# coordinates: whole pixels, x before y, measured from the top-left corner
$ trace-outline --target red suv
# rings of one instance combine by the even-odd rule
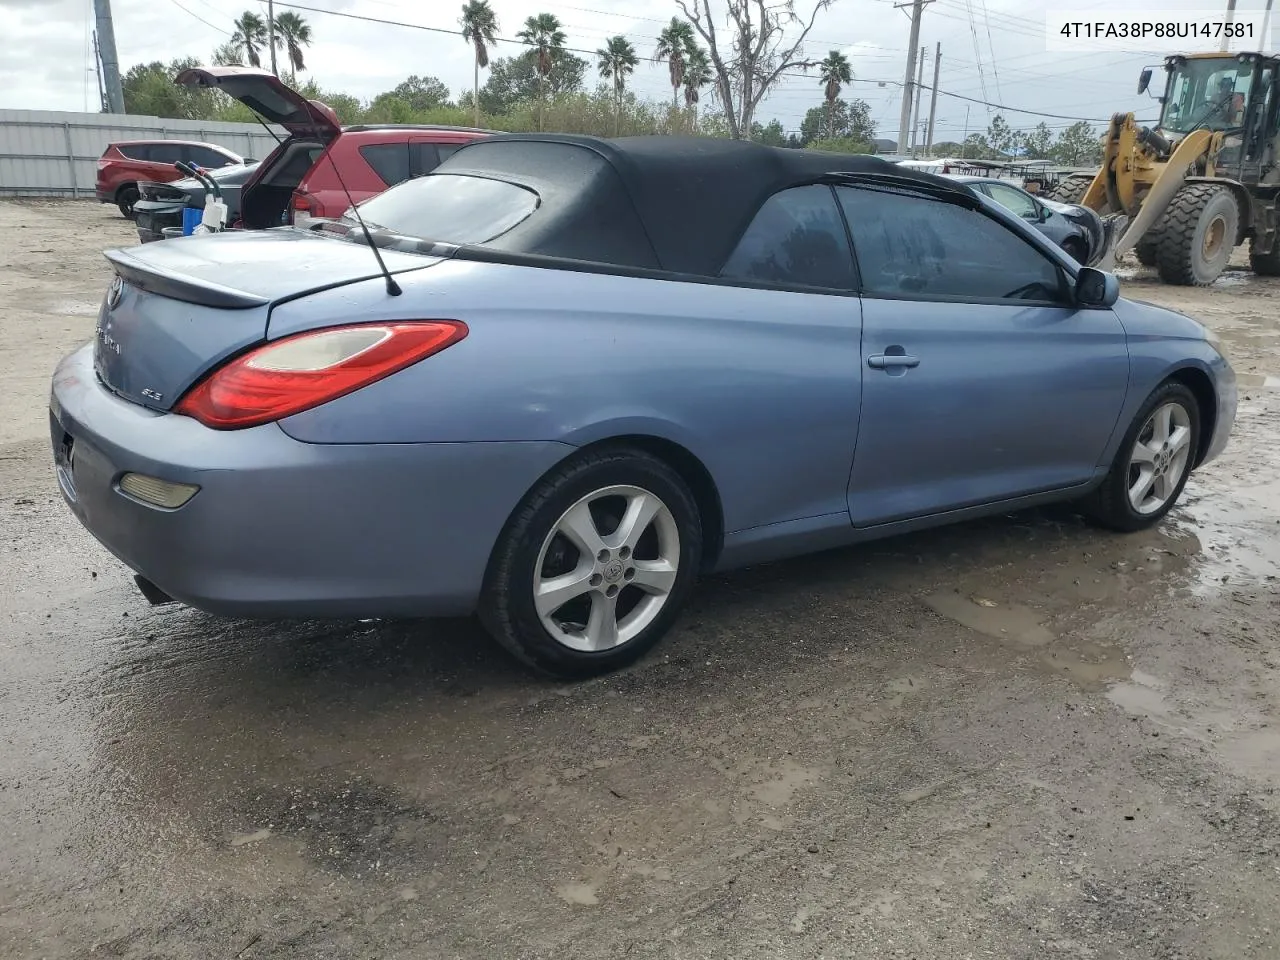
[[[246,229],[261,229],[295,223],[309,217],[339,218],[354,202],[358,204],[397,183],[427,173],[458,148],[492,132],[470,128],[387,124],[342,127],[333,111],[323,103],[307,100],[268,71],[242,67],[204,67],[185,70],[174,79],[180,85],[214,87],[247,105],[265,121],[283,126],[290,134],[262,163],[241,189],[240,218],[234,225]]]
[[[135,140],[109,144],[97,162],[96,195],[100,202],[116,204],[124,217],[132,218],[134,204],[139,197],[138,182],[171,182],[186,176],[175,168],[175,162],[183,161],[209,170],[245,163],[243,158],[223,147],[207,143],[170,140]]]

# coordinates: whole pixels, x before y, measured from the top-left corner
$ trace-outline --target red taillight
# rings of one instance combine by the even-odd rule
[[[351,325],[294,335],[259,347],[223,365],[187,393],[173,409],[214,429],[240,429],[284,418],[351,393],[442,350],[465,337],[469,329],[461,322],[440,320]]]

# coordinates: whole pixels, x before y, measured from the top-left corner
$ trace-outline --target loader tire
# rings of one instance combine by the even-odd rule
[[[1143,266],[1152,267],[1156,265],[1158,252],[1158,239],[1146,238],[1135,246],[1135,254],[1138,260]]]
[[[1265,254],[1258,252],[1257,247],[1258,242],[1256,238],[1251,242],[1250,259],[1250,265],[1253,272],[1258,275],[1271,277],[1280,276],[1280,237],[1273,240],[1271,252]]]
[[[1161,280],[1167,284],[1189,286],[1206,286],[1214,282],[1224,270],[1234,249],[1238,235],[1240,212],[1236,199],[1228,188],[1210,183],[1189,183],[1180,188],[1164,215],[1157,250],[1156,264]]]
[[[1044,194],[1044,198],[1062,203],[1079,204],[1093,180],[1093,175],[1076,175],[1066,177]]]

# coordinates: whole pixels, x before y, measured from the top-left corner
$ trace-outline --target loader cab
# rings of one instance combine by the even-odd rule
[[[1215,163],[1221,174],[1249,183],[1268,182],[1267,170],[1274,171],[1280,134],[1280,119],[1277,115],[1279,58],[1256,53],[1170,56],[1165,61],[1166,77],[1159,131],[1175,140],[1197,129],[1223,133],[1223,145]]]

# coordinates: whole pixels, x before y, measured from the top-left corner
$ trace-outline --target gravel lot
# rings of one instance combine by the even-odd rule
[[[44,414],[50,370],[61,355],[88,338],[109,273],[101,249],[134,243],[130,224],[94,202],[0,202],[0,956],[8,958],[609,958],[1250,958],[1280,957],[1280,398],[1280,282],[1233,271],[1207,291],[1161,287],[1134,266],[1123,271],[1125,295],[1169,304],[1203,319],[1221,335],[1244,383],[1237,429],[1226,456],[1192,479],[1181,506],[1157,532],[1128,537],[1101,534],[1062,509],[1019,514],[713,578],[660,652],[624,674],[571,687],[529,679],[467,621],[419,624],[247,624],[144,603],[127,572],[84,533],[56,494]]]

